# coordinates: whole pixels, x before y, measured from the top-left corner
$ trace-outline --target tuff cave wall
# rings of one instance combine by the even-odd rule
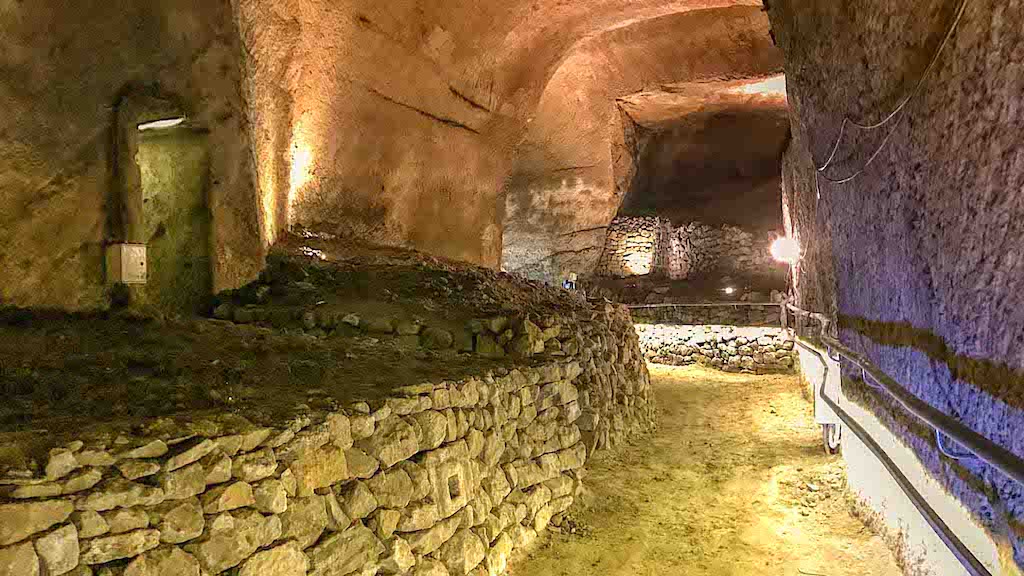
[[[239,0],[240,19],[249,70],[246,92],[259,120],[252,136],[258,159],[261,200],[267,212],[272,235],[296,224],[317,232],[348,235],[383,244],[416,248],[437,254],[497,267],[501,258],[502,232],[501,190],[512,167],[512,154],[525,131],[548,80],[578,42],[609,30],[703,8],[754,2],[675,0],[671,2],[610,0],[587,2],[476,2],[460,0],[427,6],[417,2],[301,1]]]
[[[848,129],[832,165],[822,176],[840,179],[860,169],[891,130],[888,144],[859,178],[840,185],[815,176],[815,167],[828,160],[845,115],[864,124],[881,120],[917,84],[951,25],[958,3],[931,1],[904,5],[872,0],[852,7],[825,1],[772,2],[769,14],[778,43],[786,54],[789,95],[796,134],[786,160],[786,194],[791,222],[812,257],[800,271],[797,294],[804,306],[838,315],[841,338],[923,399],[1018,455],[1024,455],[1024,437],[1015,432],[1024,424],[1024,362],[1018,350],[1024,338],[1024,311],[1016,304],[1024,281],[1022,218],[1024,200],[1020,191],[1022,107],[1021,55],[1024,51],[1024,4],[986,1],[968,3],[962,21],[920,92],[894,121],[873,132]],[[977,460],[952,462],[940,456],[933,441],[909,434],[906,427],[893,426],[941,483],[969,509],[1018,566],[1024,564],[1024,492],[1014,482]],[[881,401],[864,403],[889,422],[907,419],[898,409]]]
[[[155,93],[174,100],[178,108],[206,133],[210,165],[206,200],[215,225],[211,239],[196,239],[211,244],[214,289],[233,287],[251,279],[262,265],[263,255],[241,90],[240,48],[232,6],[225,0],[206,2],[191,0],[165,0],[116,2],[88,0],[81,2],[0,2],[0,104],[6,112],[0,118],[0,268],[5,273],[0,288],[0,301],[21,305],[86,308],[104,305],[104,242],[113,236],[118,207],[114,123],[119,102],[126,96]]]
[[[553,282],[564,272],[591,273],[600,257],[607,228],[632,182],[638,145],[634,121],[618,107],[617,98],[671,83],[762,77],[781,69],[780,54],[772,47],[763,13],[756,6],[736,6],[677,14],[628,25],[582,43],[562,62],[545,88],[522,143],[517,148],[515,164],[505,189],[503,268]]]

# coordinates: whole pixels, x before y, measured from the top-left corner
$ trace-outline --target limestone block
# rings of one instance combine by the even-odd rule
[[[239,449],[243,452],[248,452],[253,450],[264,443],[269,437],[273,431],[272,429],[263,427],[255,429],[242,434]]]
[[[97,449],[89,449],[76,453],[75,458],[83,466],[91,466],[100,467],[113,465],[116,460],[108,451]]]
[[[216,574],[237,565],[250,556],[259,548],[268,545],[281,535],[281,523],[279,518],[275,516],[264,517],[254,510],[234,515],[224,514],[219,517],[226,521],[218,530],[211,529],[201,540],[185,545],[185,550],[194,555],[206,572]]]
[[[404,509],[395,529],[401,532],[414,532],[428,529],[437,523],[442,518],[437,505],[431,501],[424,501],[415,503]]]
[[[371,477],[376,473],[380,466],[379,461],[358,448],[345,449],[345,457],[351,477],[361,479],[367,479]]]
[[[251,484],[244,482],[239,481],[214,488],[202,495],[201,500],[204,513],[209,514],[214,514],[254,505],[255,501]]]
[[[129,480],[133,480],[155,474],[161,470],[161,465],[157,462],[146,460],[135,460],[127,459],[118,463],[117,467],[123,477]]]
[[[110,534],[118,534],[149,527],[149,517],[146,511],[140,507],[134,507],[132,508],[126,508],[105,512],[102,515],[108,526]]]
[[[328,445],[313,450],[291,464],[290,469],[294,474],[297,485],[297,495],[303,497],[312,495],[315,490],[333,485],[350,477],[344,450],[332,445]]]
[[[31,542],[26,542],[8,547],[0,547],[0,576],[40,576],[40,561]]]
[[[85,564],[92,565],[104,563],[124,558],[130,558],[160,546],[160,534],[158,530],[152,529],[143,529],[116,535],[95,538],[81,542],[80,561]]]
[[[416,463],[412,461],[403,461],[396,466],[407,473],[413,485],[411,496],[411,500],[416,501],[427,497],[432,494],[433,488],[430,478],[430,472],[427,467]]]
[[[193,497],[203,492],[206,488],[206,479],[207,475],[201,464],[197,462],[174,471],[161,474],[156,478],[165,494],[165,500],[179,500]]]
[[[47,480],[56,480],[62,478],[80,466],[74,454],[69,450],[62,448],[56,448],[50,451],[49,458],[45,468],[45,472]]]
[[[176,547],[162,547],[149,551],[133,560],[125,569],[124,576],[200,576],[200,566],[198,561],[190,554]]]
[[[205,473],[204,483],[208,486],[223,483],[229,481],[232,477],[232,467],[233,463],[230,457],[221,450],[217,450],[200,459],[198,464],[201,465]]]
[[[441,562],[427,558],[421,558],[418,562],[412,576],[450,576],[448,570]]]
[[[80,510],[104,511],[120,507],[145,506],[151,506],[164,502],[165,496],[162,489],[136,483],[122,479],[115,479],[102,488],[75,502],[75,509]]]
[[[164,470],[170,472],[190,464],[197,461],[217,448],[217,443],[209,439],[203,439],[185,450],[168,459],[164,465]]]
[[[296,540],[300,549],[307,548],[316,542],[328,525],[328,517],[324,497],[315,495],[310,497],[289,499],[287,510],[280,515],[282,533],[280,538]]]
[[[239,455],[234,458],[232,462],[231,471],[232,477],[247,482],[254,482],[268,477],[274,474],[277,468],[277,460],[273,449],[265,448],[258,451]]]
[[[349,417],[341,413],[333,413],[325,417],[324,426],[328,432],[330,443],[339,448],[344,449],[352,448],[353,442],[352,427]]]
[[[442,545],[438,551],[437,557],[445,565],[452,576],[465,576],[474,568],[482,562],[486,554],[487,549],[482,540],[471,530],[467,528],[463,528],[455,533],[449,540]]]
[[[74,508],[70,502],[62,500],[48,500],[31,502],[4,504],[0,505],[0,546],[4,546],[18,542],[34,534],[41,532],[67,520]]]
[[[288,509],[288,495],[283,483],[279,480],[271,478],[256,483],[253,488],[253,493],[256,509],[265,514],[279,514]]]
[[[409,544],[403,539],[399,537],[394,537],[385,542],[386,554],[381,560],[380,569],[383,574],[406,574],[416,563],[416,559]]]
[[[45,574],[54,576],[58,576],[69,572],[79,564],[79,545],[77,529],[74,525],[69,523],[36,540],[34,544],[36,552],[42,564]]]
[[[350,418],[350,427],[353,440],[356,441],[367,438],[374,434],[376,423],[375,419],[372,415],[364,414],[362,415],[355,415]]]
[[[362,481],[356,481],[350,483],[343,488],[339,494],[342,500],[342,508],[346,515],[353,520],[357,520],[365,518],[371,514],[378,506],[377,500],[370,489]]]
[[[409,543],[416,554],[421,555],[427,555],[432,553],[452,537],[461,526],[463,521],[462,517],[454,516],[453,517],[440,521],[432,527],[426,530],[408,533],[402,535]]]
[[[194,497],[186,500],[166,502],[153,508],[147,509],[150,525],[160,530],[161,541],[165,543],[178,544],[197,538],[202,534],[205,524],[205,519],[198,499]]]
[[[226,456],[231,457],[237,454],[241,449],[243,442],[243,436],[239,434],[224,436],[213,439],[220,451]]]
[[[397,467],[397,469],[379,472],[373,477],[366,481],[366,485],[374,495],[379,506],[388,508],[401,509],[406,507],[411,500],[414,487],[412,481],[407,472]]]
[[[328,491],[324,496],[323,495],[328,518],[328,529],[335,532],[341,531],[347,528],[351,525],[352,521],[344,511],[340,501],[337,496],[333,491]]]
[[[431,483],[434,488],[433,500],[437,504],[440,515],[444,518],[449,517],[467,504],[470,496],[471,488],[470,478],[462,461],[454,460],[448,460],[431,468]]]
[[[486,555],[485,562],[485,567],[489,576],[498,576],[504,573],[507,566],[508,560],[513,550],[514,544],[512,539],[508,534],[502,533],[494,543]]]
[[[356,446],[373,456],[380,462],[382,467],[388,468],[401,461],[408,459],[419,451],[419,439],[413,426],[398,416],[391,416],[378,423],[376,430],[372,436],[358,442]]]
[[[382,541],[389,538],[393,535],[402,516],[400,511],[392,509],[378,508],[372,515],[367,525]]]
[[[244,562],[238,576],[305,576],[309,567],[309,560],[297,543],[293,542],[287,542],[279,546],[259,552]]]
[[[379,557],[386,552],[383,544],[375,537],[371,531],[361,524],[356,525],[344,531],[330,535],[308,551],[310,562],[309,576],[344,576],[363,567],[377,564]]]
[[[446,440],[447,432],[447,419],[443,413],[432,410],[417,413],[413,416],[413,420],[418,424],[422,434],[420,439],[419,450],[422,451],[432,450],[438,447]]]
[[[109,531],[109,525],[98,512],[92,511],[73,512],[70,518],[75,525],[80,538],[90,538],[104,534]]]

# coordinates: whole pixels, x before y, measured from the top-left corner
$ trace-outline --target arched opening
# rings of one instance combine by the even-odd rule
[[[118,184],[117,209],[111,211],[111,247],[108,251],[108,283],[129,285],[132,296],[139,303],[170,313],[193,313],[208,307],[213,289],[211,258],[211,214],[209,208],[210,162],[206,130],[192,121],[184,107],[171,98],[155,94],[133,94],[121,100],[117,113],[118,150],[116,163]]]

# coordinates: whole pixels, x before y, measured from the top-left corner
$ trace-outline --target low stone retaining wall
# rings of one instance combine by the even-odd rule
[[[636,329],[639,335],[641,351],[647,360],[655,363],[681,366],[698,363],[730,372],[758,373],[793,373],[797,362],[792,335],[780,328],[723,326],[712,325],[637,324]]]
[[[452,382],[415,383],[392,390],[385,399],[353,402],[330,410],[302,409],[273,426],[256,425],[257,419],[229,413],[154,420],[56,440],[26,432],[0,435],[0,576],[74,575],[191,576],[226,574],[252,576],[413,574],[420,576],[498,575],[514,549],[527,545],[570,506],[581,488],[586,460],[593,451],[653,427],[654,413],[649,379],[627,309],[599,303],[589,317],[568,321],[545,337],[529,334],[530,353],[516,349],[517,340],[483,322],[475,340],[496,340],[520,354],[520,365]]]
[[[780,327],[780,305],[769,303],[751,305],[723,303],[707,305],[644,305],[630,306],[634,322],[653,324],[709,325]]]

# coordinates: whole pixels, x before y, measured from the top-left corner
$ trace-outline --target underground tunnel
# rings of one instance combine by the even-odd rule
[[[1024,314],[1016,303],[1024,274],[1021,185],[1024,12],[1019,2],[932,0],[844,4],[820,0],[434,0],[82,0],[0,0],[0,442],[0,576],[568,576],[599,575],[1014,576],[1024,568]]]

